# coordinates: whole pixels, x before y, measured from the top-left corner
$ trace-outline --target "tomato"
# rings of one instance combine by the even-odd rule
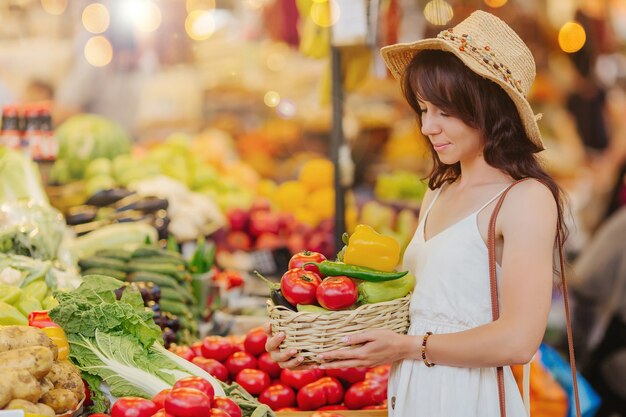
[[[317,381],[306,385],[300,389],[297,395],[297,399],[298,407],[304,410],[315,410],[326,405],[338,404],[342,401],[344,392],[342,385],[336,378],[330,377],[323,377]]]
[[[84,379],[82,380],[84,387],[84,396],[83,406],[87,407],[93,404],[93,402],[91,399],[91,394],[87,383]]]
[[[218,408],[212,408],[210,411],[208,416],[211,417],[231,417],[230,414],[223,410]]]
[[[389,378],[389,376],[391,365],[381,365],[372,368],[368,370],[364,379],[368,380],[372,379],[377,380],[386,384]]]
[[[387,391],[386,385],[380,382],[373,380],[364,380],[349,387],[345,394],[344,403],[348,408],[353,410],[360,409],[367,406],[381,404],[386,399]]]
[[[225,383],[228,379],[228,369],[220,362],[214,359],[207,358],[201,357],[196,357],[191,361],[196,365],[216,378]]]
[[[201,348],[202,354],[205,358],[209,358],[217,360],[221,362],[225,360],[233,353],[234,349],[232,343],[228,340],[222,337],[218,336],[208,336],[203,340]]]
[[[268,374],[262,371],[254,369],[243,369],[236,377],[236,382],[252,395],[258,395],[270,385],[270,379]]]
[[[268,405],[273,410],[294,406],[296,403],[296,396],[292,388],[282,384],[278,384],[269,387],[262,392],[259,397],[259,402]]]
[[[231,377],[234,378],[236,377],[238,373],[244,369],[257,369],[257,361],[255,357],[251,354],[247,352],[235,352],[226,359],[225,365],[229,372]]]
[[[203,357],[202,350],[201,351],[202,342],[200,341],[193,343],[190,347],[196,357]]]
[[[122,397],[115,402],[111,409],[111,417],[150,417],[158,411],[158,407],[153,402],[149,400],[137,397]]]
[[[164,404],[165,411],[178,417],[206,417],[211,409],[211,399],[204,393],[196,389],[183,387],[184,388],[175,388],[166,396]]]
[[[308,265],[304,266],[305,263],[310,262],[320,263],[327,259],[322,253],[314,252],[305,250],[300,252],[293,255],[290,260],[288,264],[288,269],[301,268],[315,273],[322,278],[325,276],[320,273],[319,267],[315,265]]]
[[[280,375],[282,370],[276,361],[271,360],[271,355],[267,352],[266,352],[259,356],[257,360],[257,364],[259,369],[268,373],[271,378],[278,378]]]
[[[160,409],[164,408],[164,402],[165,398],[167,395],[171,390],[172,389],[165,389],[156,394],[152,399],[152,403],[153,401],[156,405],[158,409]]]
[[[319,408],[318,411],[335,410],[347,410],[349,409],[345,406],[341,404],[337,404],[333,405],[329,405],[325,406]]]
[[[179,380],[174,384],[173,389],[180,388],[191,388],[196,389],[202,392],[209,397],[211,401],[214,399],[215,393],[213,386],[209,381],[201,377],[197,376],[189,376]]]
[[[168,350],[173,353],[189,361],[191,361],[196,355],[192,349],[188,346],[181,346],[174,344],[172,344],[169,348]]]
[[[316,290],[322,281],[318,275],[312,272],[299,269],[291,269],[284,273],[281,279],[280,285],[283,296],[293,305],[302,304],[316,304]]]
[[[230,341],[233,346],[233,351],[232,353],[239,351],[245,351],[243,344],[245,337],[246,336],[240,335],[229,335],[231,336],[226,336],[226,339]]]
[[[176,417],[166,412],[165,409],[161,408],[161,409],[156,412],[158,413],[153,414],[152,417]]]
[[[251,330],[248,332],[243,343],[246,352],[248,352],[257,357],[266,352],[265,348],[265,344],[267,340],[267,335],[262,327],[260,327]]]
[[[316,288],[316,296],[318,301],[321,306],[329,310],[341,310],[349,307],[356,303],[358,296],[357,288],[354,282],[349,278],[345,276],[336,276],[327,278]]]
[[[283,384],[287,385],[297,390],[299,390],[306,385],[310,383],[314,382],[318,380],[324,376],[324,371],[318,369],[306,370],[297,370],[283,369],[281,373],[280,380]]]
[[[326,370],[326,375],[334,377],[346,382],[350,384],[354,384],[361,381],[365,379],[368,368],[364,367],[359,367],[357,368],[352,368],[330,369]]]
[[[217,408],[225,411],[232,417],[242,417],[242,412],[240,407],[234,401],[229,398],[225,397],[215,397],[213,404],[213,408]]]

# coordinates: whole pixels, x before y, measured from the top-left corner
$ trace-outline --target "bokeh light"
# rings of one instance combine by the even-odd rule
[[[202,11],[206,11],[210,10],[215,9],[216,5],[215,0],[186,0],[186,9],[188,13],[190,13],[198,10]]]
[[[490,7],[494,8],[498,8],[504,6],[507,2],[509,0],[484,0],[485,4]]]
[[[107,65],[111,62],[113,55],[113,50],[111,45],[107,38],[103,36],[94,36],[87,41],[84,48],[84,54],[87,61],[92,65],[98,67],[102,67]]]
[[[427,3],[424,9],[424,17],[430,24],[438,26],[446,25],[449,21],[453,18],[454,14],[452,6],[444,0],[432,0]]]
[[[134,20],[135,26],[139,31],[147,33],[156,31],[159,27],[162,21],[162,14],[159,6],[152,2],[147,2],[144,4],[144,8],[143,12],[135,16],[134,15],[135,22]]]
[[[317,0],[312,4],[310,14],[311,14],[311,18],[316,25],[323,27],[329,27],[335,24],[339,19],[341,11],[338,3],[334,0]]]
[[[205,40],[211,37],[215,30],[215,19],[212,11],[205,11],[197,10],[190,13],[189,14],[186,19],[185,24],[186,31],[190,38],[194,40]]]
[[[276,109],[276,111],[280,117],[287,119],[294,117],[296,113],[297,109],[295,104],[292,100],[284,99],[279,101],[280,102]]]
[[[277,92],[273,91],[267,91],[264,97],[264,103],[269,107],[273,108],[279,105],[280,101],[280,96]]]
[[[558,37],[559,46],[564,52],[573,53],[581,49],[584,45],[586,41],[586,34],[584,28],[579,23],[573,22],[567,22],[560,29]]]
[[[110,15],[106,6],[100,3],[92,3],[85,7],[82,14],[82,23],[85,29],[90,33],[97,34],[105,32],[109,26],[110,20]]]
[[[54,15],[60,15],[64,13],[67,8],[68,0],[41,0],[41,4],[43,9],[48,13]]]

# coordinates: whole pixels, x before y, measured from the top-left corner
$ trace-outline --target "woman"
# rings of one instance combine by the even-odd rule
[[[399,335],[387,330],[373,330],[349,337],[346,343],[355,347],[322,354],[322,369],[345,367],[369,366],[394,362],[389,383],[389,416],[468,416],[495,417],[500,415],[495,366],[505,366],[505,398],[507,417],[527,416],[523,402],[508,365],[528,363],[537,350],[545,331],[552,293],[553,260],[557,223],[562,217],[562,197],[559,188],[539,164],[536,155],[543,147],[535,117],[525,97],[534,78],[535,64],[528,48],[504,22],[492,15],[478,10],[455,28],[441,32],[437,38],[382,48],[382,54],[392,73],[401,80],[405,97],[418,116],[422,132],[430,143],[434,164],[417,231],[404,256],[403,266],[418,278],[410,306],[411,325],[407,335]],[[487,242],[488,223],[497,200],[503,191],[517,180],[530,177],[534,179],[516,184],[507,195],[496,221],[496,248],[500,294],[500,318],[492,322],[491,312]],[[285,336],[279,334],[268,339],[267,348],[282,367],[295,367],[302,361],[296,352],[281,353],[276,349]]]

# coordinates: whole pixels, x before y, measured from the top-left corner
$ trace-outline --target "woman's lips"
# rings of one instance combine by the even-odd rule
[[[433,147],[435,151],[439,152],[445,150],[451,144],[449,143],[441,143],[437,144],[433,144]]]

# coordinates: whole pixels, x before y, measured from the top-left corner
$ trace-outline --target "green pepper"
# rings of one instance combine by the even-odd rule
[[[405,296],[412,291],[415,285],[415,278],[412,274],[408,273],[405,276],[399,279],[386,282],[371,282],[363,281],[358,284],[357,288],[359,295],[357,302],[359,305],[366,304],[371,304],[388,301],[404,297]]]
[[[332,313],[333,311],[325,309],[325,308],[319,306],[313,305],[298,304],[297,307],[297,311],[300,312],[305,312],[316,313],[325,314]]]
[[[0,325],[28,325],[28,321],[26,317],[21,314],[19,310],[11,305],[4,302],[0,301]]]
[[[51,294],[43,299],[41,303],[44,310],[50,310],[55,307],[59,305],[58,301]]]
[[[397,272],[387,272],[375,270],[370,268],[353,265],[340,262],[325,261],[318,263],[313,262],[305,263],[304,266],[311,264],[316,265],[324,276],[346,276],[366,281],[377,282],[381,282],[395,280],[403,277],[408,273],[407,271]]]
[[[36,299],[40,302],[44,299],[48,291],[48,287],[44,281],[36,281],[29,284],[22,288],[23,296],[29,296]]]
[[[0,301],[10,304],[12,304],[19,299],[20,295],[21,295],[22,291],[21,289],[12,285],[0,284]]]

